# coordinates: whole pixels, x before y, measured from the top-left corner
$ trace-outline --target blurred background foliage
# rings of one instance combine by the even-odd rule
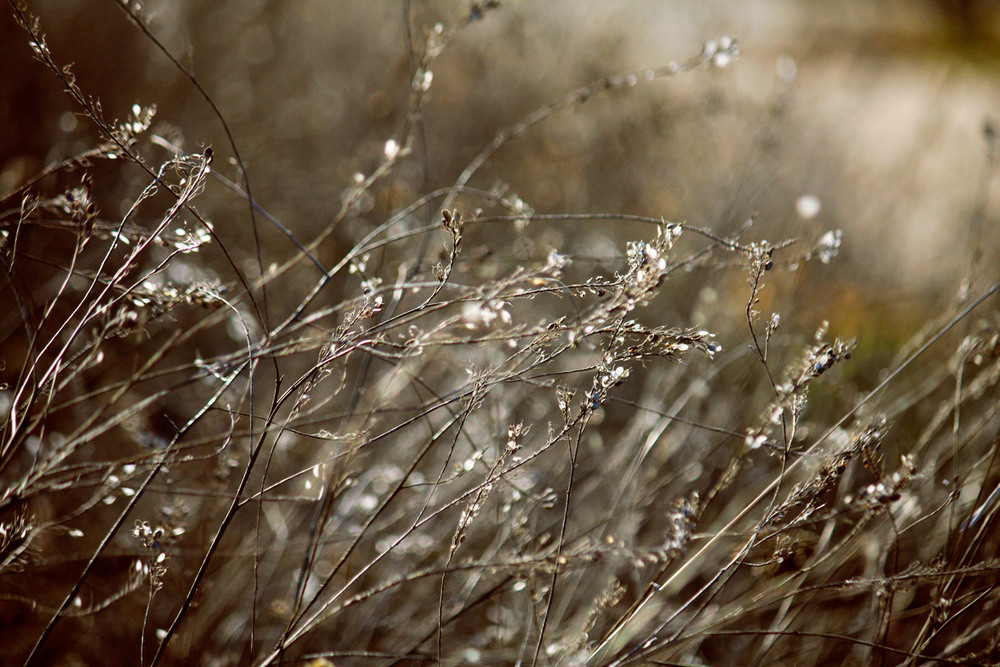
[[[506,145],[471,184],[488,189],[502,182],[539,213],[598,211],[653,215],[730,233],[752,214],[758,222],[749,237],[816,237],[832,227],[846,231],[842,257],[832,266],[809,267],[808,294],[783,293],[796,301],[790,311],[811,326],[826,318],[839,335],[898,342],[954,293],[977,242],[995,259],[997,203],[995,178],[984,180],[993,146],[984,131],[1000,106],[1000,11],[992,2],[621,2],[514,2],[462,31],[433,67],[434,83],[416,135],[418,157],[346,227],[340,243],[327,246],[324,259],[338,258],[360,229],[421,193],[447,185],[496,132],[572,89],[608,74],[659,65],[695,54],[705,40],[728,34],[740,39],[744,55],[733,69],[663,80],[592,99]],[[407,40],[421,43],[434,22],[456,23],[469,11],[466,2],[153,2],[142,5],[149,28],[207,89],[233,130],[259,203],[296,233],[308,238],[329,222],[355,172],[369,173],[406,116],[414,65]],[[60,3],[28,3],[41,16],[55,56],[72,67],[82,88],[101,102],[107,118],[124,117],[135,102],[159,108],[153,130],[187,148],[211,145],[218,151],[216,169],[238,181],[220,125],[192,85],[132,26],[113,2]],[[0,43],[6,74],[0,93],[0,191],[7,192],[44,165],[94,145],[95,131],[77,112],[52,75],[34,62],[14,21],[3,21]],[[245,242],[245,220],[233,220],[232,193],[209,192],[199,206],[229,244]],[[605,230],[581,222],[579,233],[553,228],[553,246],[567,242],[574,255],[599,257],[609,248]],[[295,249],[266,224],[261,231],[275,262]],[[806,194],[819,198],[820,212],[808,221],[796,213],[795,203]],[[731,286],[737,302],[745,296],[742,275]]]

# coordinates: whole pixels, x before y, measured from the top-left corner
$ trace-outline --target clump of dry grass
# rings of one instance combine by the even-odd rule
[[[500,130],[449,184],[397,202],[398,183],[421,153],[418,129],[438,57],[499,3],[472,3],[460,19],[414,34],[407,113],[370,167],[352,178],[326,227],[308,236],[277,220],[256,199],[232,132],[229,146],[188,150],[155,127],[156,107],[137,104],[124,120],[111,120],[47,44],[40,23],[22,3],[10,4],[40,64],[57,76],[98,138],[97,147],[55,163],[3,199],[4,329],[4,415],[0,461],[0,630],[10,663],[131,662],[142,664],[671,664],[988,663],[996,660],[995,604],[997,391],[1000,351],[992,287],[964,294],[914,338],[877,384],[865,386],[855,341],[785,331],[779,314],[762,312],[772,276],[793,283],[805,262],[835,260],[841,232],[774,242],[749,237],[767,223],[749,220],[728,235],[651,215],[541,212],[505,186],[477,186],[477,175],[509,142],[603,94],[620,94],[642,82],[729,66],[740,55],[737,41],[722,37],[684,62],[597,79]],[[597,226],[621,251],[599,260],[546,244],[547,230]],[[738,271],[748,278],[737,309],[719,295]],[[123,13],[159,48],[137,5],[120,2]],[[214,222],[198,208],[207,195],[228,202]],[[171,59],[220,115],[195,75]],[[690,319],[678,314],[678,298],[692,301]],[[123,206],[120,184],[135,184]],[[395,203],[380,217],[376,201]]]

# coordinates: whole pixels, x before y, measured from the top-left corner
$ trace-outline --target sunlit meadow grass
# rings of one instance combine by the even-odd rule
[[[542,212],[504,185],[478,176],[508,143],[589,108],[587,102],[671,77],[701,77],[738,64],[739,42],[723,36],[682,60],[586,83],[496,132],[446,187],[410,192],[398,184],[424,158],[421,114],[437,84],[435,64],[475,23],[492,20],[498,2],[472,3],[455,21],[414,27],[405,116],[343,188],[321,229],[304,232],[268,212],[221,111],[184,60],[161,45],[135,2],[118,3],[132,25],[180,71],[229,136],[229,145],[192,147],[159,126],[156,105],[139,103],[124,112],[103,109],[44,38],[45,17],[12,0],[9,6],[40,69],[57,78],[94,137],[91,149],[54,162],[3,198],[3,437],[0,446],[0,639],[4,664],[486,664],[617,665],[996,664],[998,657],[996,509],[1000,327],[988,269],[974,256],[966,285],[882,368],[861,341],[830,337],[827,324],[796,331],[773,306],[778,289],[809,289],[807,265],[835,265],[850,238],[833,228],[810,238],[768,238],[768,220],[750,220],[723,232],[647,214],[588,211]],[[601,234],[614,252],[588,256],[571,243],[580,230]],[[209,219],[198,207],[209,196],[226,204]]]

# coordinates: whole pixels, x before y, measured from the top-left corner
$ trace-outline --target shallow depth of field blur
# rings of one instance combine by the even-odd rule
[[[1000,112],[1000,10],[985,0],[866,2],[501,1],[350,2],[10,0],[0,21],[0,384],[0,638],[5,664],[598,664],[999,664],[997,613],[1000,405],[1000,180],[995,173]]]

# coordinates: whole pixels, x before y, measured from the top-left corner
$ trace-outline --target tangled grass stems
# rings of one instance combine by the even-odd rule
[[[417,6],[406,2],[406,102],[391,137],[378,133],[381,152],[345,183],[340,200],[311,232],[282,219],[256,198],[236,129],[193,68],[174,56],[135,2],[114,5],[188,84],[222,127],[226,146],[188,152],[179,137],[154,124],[157,108],[136,104],[124,120],[111,121],[54,54],[26,3],[9,2],[33,52],[94,127],[96,146],[57,158],[4,196],[0,225],[8,313],[1,322],[6,357],[0,475],[0,612],[11,660],[33,665],[73,658],[156,664],[410,663],[561,664],[910,662],[987,663],[992,660],[993,558],[1000,325],[987,309],[1000,285],[963,293],[945,314],[926,324],[875,383],[860,365],[865,342],[829,338],[826,322],[809,339],[783,320],[771,295],[806,274],[800,267],[837,258],[842,232],[768,242],[769,221],[751,217],[728,232],[650,214],[542,212],[503,184],[478,185],[506,149],[594,99],[669,77],[726,68],[740,55],[735,39],[715,39],[685,61],[595,79],[505,125],[433,189],[425,124],[445,60],[499,4],[474,2],[449,22],[417,28]],[[584,226],[601,237],[605,250],[592,251],[574,239]],[[747,277],[747,292],[729,299],[736,274]],[[212,220],[250,226],[245,236]]]

